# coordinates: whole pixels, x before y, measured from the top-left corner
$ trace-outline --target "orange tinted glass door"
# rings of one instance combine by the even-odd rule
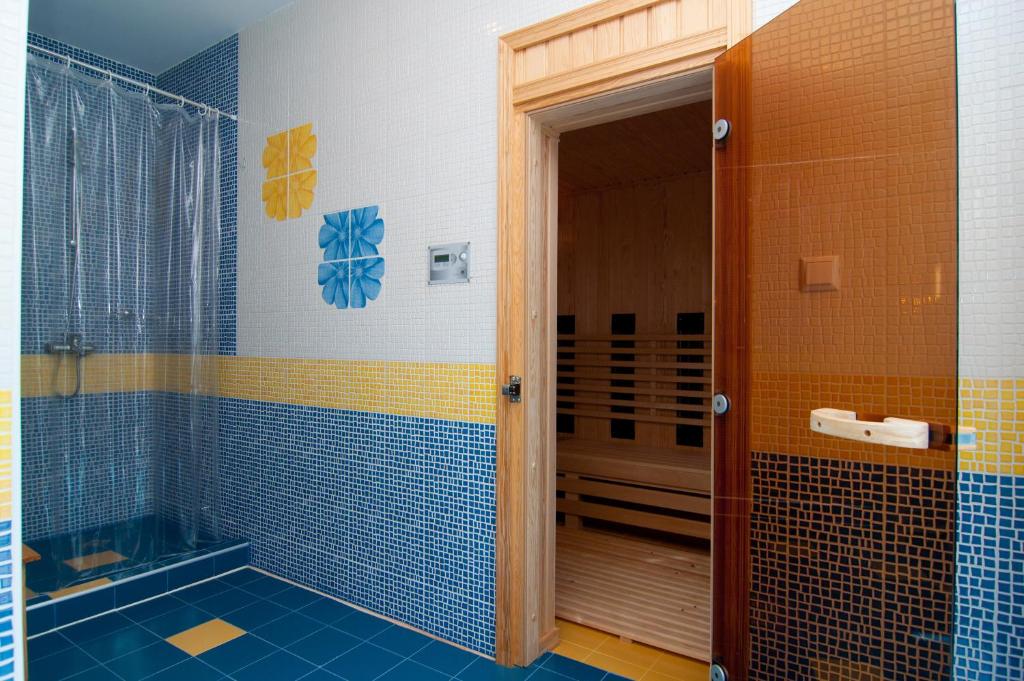
[[[940,679],[949,677],[954,573],[955,449],[940,443],[956,425],[957,271],[955,46],[953,2],[938,0],[804,0],[718,58],[715,66],[715,117],[730,120],[732,132],[716,151],[716,389],[732,397],[733,409],[716,420],[715,593],[714,653],[735,679]],[[885,426],[859,427],[850,433],[868,442],[811,431],[810,412],[821,407],[856,412],[857,421],[896,417],[930,423],[932,446],[911,449],[877,442]]]

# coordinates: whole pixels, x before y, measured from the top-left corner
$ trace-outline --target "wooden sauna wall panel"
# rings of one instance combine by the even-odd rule
[[[578,191],[562,182],[559,197],[558,278],[558,315],[575,315],[575,335],[609,334],[612,313],[635,313],[638,333],[676,333],[676,315],[681,312],[705,312],[707,326],[710,322],[711,286],[711,171],[694,169],[703,161],[683,160],[678,165],[692,172],[677,177]],[[560,165],[561,177],[574,177],[579,185],[598,183],[600,174],[611,175],[609,170],[586,168],[583,160],[562,159],[562,153],[572,146],[571,136],[585,130],[563,135]],[[636,423],[636,443],[652,446],[675,446],[675,427],[652,423]],[[609,440],[609,420],[577,416],[575,437],[590,440]],[[614,155],[595,140],[586,140],[597,163]],[[644,150],[662,147],[653,136]],[[705,160],[710,167],[710,149]]]

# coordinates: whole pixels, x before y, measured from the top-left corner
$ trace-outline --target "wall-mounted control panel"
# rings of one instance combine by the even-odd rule
[[[470,242],[462,242],[442,245],[429,246],[429,284],[465,283],[469,281],[470,249]]]

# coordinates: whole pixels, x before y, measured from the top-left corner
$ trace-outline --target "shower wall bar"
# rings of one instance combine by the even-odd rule
[[[100,74],[109,79],[115,79],[130,84],[135,87],[145,90],[147,94],[157,94],[179,102],[180,105],[188,104],[197,107],[202,113],[215,112],[234,121],[238,120],[237,115],[230,114],[204,103],[195,101],[156,87],[90,64],[42,47],[29,44],[28,49],[47,55],[70,65],[74,64],[80,67]]]

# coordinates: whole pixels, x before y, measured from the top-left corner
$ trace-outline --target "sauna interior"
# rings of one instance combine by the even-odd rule
[[[710,656],[711,348],[710,344],[712,192],[711,101],[702,100],[561,134],[558,159],[556,617],[706,662]]]

